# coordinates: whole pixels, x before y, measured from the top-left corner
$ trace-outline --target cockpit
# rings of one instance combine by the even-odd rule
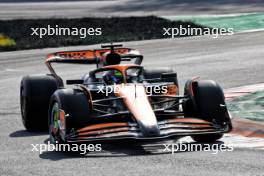
[[[132,64],[130,65],[117,65],[109,66],[95,70],[94,72],[91,72],[90,76],[93,80],[95,82],[105,83],[107,85],[119,84],[126,83],[137,83],[142,82],[143,78],[143,73],[142,75],[143,70],[142,67],[137,65]]]

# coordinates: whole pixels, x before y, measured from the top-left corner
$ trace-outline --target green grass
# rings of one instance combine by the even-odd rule
[[[264,91],[259,91],[261,92],[256,92],[245,96],[239,97],[228,103],[228,107],[231,113],[234,117],[238,117],[245,118],[258,121],[264,121]]]
[[[243,14],[233,15],[213,16],[169,16],[165,17],[166,19],[175,20],[180,20],[194,22],[194,23],[203,25],[211,27],[222,28],[234,28],[235,33],[236,32],[249,30],[264,29],[264,13],[253,13],[249,14]]]

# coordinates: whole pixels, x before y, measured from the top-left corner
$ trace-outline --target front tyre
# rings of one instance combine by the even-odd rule
[[[226,106],[224,94],[222,89],[215,81],[209,80],[199,80],[194,82],[192,86],[193,90],[194,97],[190,98],[188,102],[186,102],[185,107],[185,115],[191,115],[216,124],[223,127],[230,120]],[[192,136],[193,140],[204,143],[205,142],[214,142],[222,137],[224,135],[221,133],[218,133],[214,134],[205,134]],[[191,94],[186,90],[185,95],[186,94]]]
[[[53,143],[57,142],[58,143],[66,143],[65,135],[70,133],[73,130],[79,129],[89,124],[90,120],[89,118],[90,114],[90,108],[88,100],[85,94],[81,90],[75,89],[60,89],[55,92],[52,96],[50,101],[49,112],[49,123],[48,121],[49,127],[50,141]]]
[[[54,102],[52,106],[49,118],[49,131],[50,139],[51,143],[55,144],[56,142],[56,141],[60,143],[64,142],[63,141],[61,137],[60,130],[61,130],[59,126],[60,120],[60,113],[59,104],[58,102]]]

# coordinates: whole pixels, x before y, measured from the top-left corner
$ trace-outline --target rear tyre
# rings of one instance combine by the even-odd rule
[[[22,79],[20,87],[20,105],[21,109],[22,121],[25,127],[28,131],[47,131],[48,129],[48,113],[49,101],[51,96],[57,88],[57,83],[54,77],[47,75],[29,75],[31,76],[26,76]]]
[[[177,73],[175,77],[172,77],[160,80],[157,78],[162,78],[162,74],[171,73],[175,73],[175,72],[172,68],[166,67],[160,67],[162,68],[148,69],[144,68],[144,70],[143,74],[145,79],[149,79],[149,81],[146,81],[151,83],[163,81],[166,82],[172,82],[176,85],[177,91],[176,89],[175,95],[178,95],[179,93],[179,88],[178,84]],[[175,105],[177,106],[174,106],[170,109],[178,111],[179,109],[179,105]],[[179,99],[177,99],[173,104],[177,104],[179,103]],[[154,80],[151,80],[152,79]]]
[[[173,69],[166,67],[162,68],[148,69],[144,68],[143,74],[145,79],[154,79],[161,78],[162,76],[162,74],[167,73],[175,73],[175,71]],[[177,87],[178,87],[178,81],[177,76],[175,77],[171,77],[173,78],[166,79],[166,81],[173,82],[174,82]],[[148,81],[151,82],[156,82],[154,81]],[[160,80],[157,81],[160,82]]]
[[[194,87],[194,86],[190,84],[192,84],[192,80],[188,80],[185,84],[184,91],[184,96],[189,97],[189,99],[188,100],[184,102],[182,106],[183,106],[184,116],[187,117],[197,117],[198,115],[196,102],[193,96],[192,95],[190,88],[190,86]]]
[[[49,108],[49,120],[48,125],[49,123],[49,129],[50,139],[53,143],[57,141],[59,143],[64,143],[65,141],[65,134],[69,134],[71,130],[74,130],[85,126],[90,122],[89,120],[90,112],[88,100],[86,96],[81,90],[73,89],[62,89],[58,90],[52,95]],[[59,114],[60,110],[64,111],[64,114],[68,114],[67,115],[64,119],[60,119]]]
[[[190,114],[194,117],[197,117],[204,120],[218,124],[220,126],[224,126],[227,121],[227,111],[225,101],[224,94],[221,88],[215,81],[209,80],[198,80],[200,81],[195,81],[193,84],[193,89],[194,97],[185,103],[184,108],[185,116]],[[197,142],[214,142],[219,139],[224,135],[220,133],[221,134],[213,134],[197,135],[191,137]],[[187,91],[185,94],[189,94]]]
[[[174,72],[173,69],[166,67],[160,67],[162,68],[157,68],[153,69],[152,67],[152,69],[144,68],[143,74],[145,79],[149,79],[160,78],[163,72],[164,73],[172,73]]]

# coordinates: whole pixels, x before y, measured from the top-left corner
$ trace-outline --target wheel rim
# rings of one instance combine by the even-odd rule
[[[57,102],[55,102],[52,107],[52,110],[50,116],[50,122],[49,127],[50,139],[52,143],[56,143],[55,142],[60,140],[59,127],[59,106]]]

